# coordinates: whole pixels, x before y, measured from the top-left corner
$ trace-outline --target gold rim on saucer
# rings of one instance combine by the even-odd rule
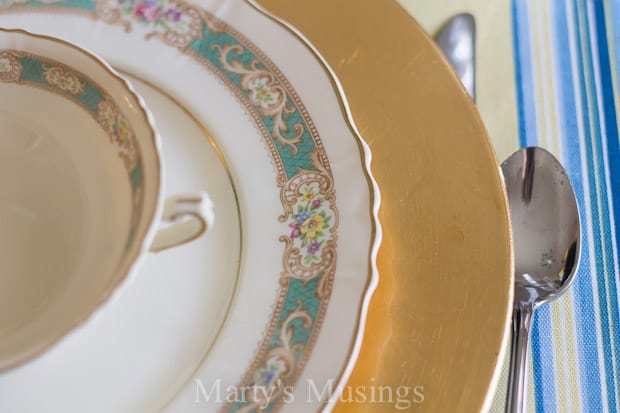
[[[396,2],[367,0],[311,1],[257,0],[270,12],[289,22],[309,39],[334,70],[344,88],[355,123],[373,152],[372,170],[381,190],[382,201],[380,215],[384,235],[378,258],[380,282],[370,305],[361,353],[335,412],[384,412],[386,403],[356,403],[354,395],[357,386],[410,388],[410,407],[420,412],[455,411],[480,411],[488,407],[498,380],[499,364],[505,351],[512,297],[512,243],[506,197],[496,158],[477,110],[433,42],[414,20]]]

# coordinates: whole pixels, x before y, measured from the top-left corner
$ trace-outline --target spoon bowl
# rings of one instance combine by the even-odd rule
[[[560,163],[548,152],[541,148],[528,147],[518,151],[510,157],[501,165],[507,191],[513,230],[515,258],[515,304],[539,306],[561,295],[569,286],[574,277],[579,255],[580,227],[579,214],[574,193],[568,177]]]
[[[546,150],[536,147],[528,147],[515,152],[501,166],[506,187],[512,224],[515,258],[515,278],[512,350],[507,408],[507,412],[522,412],[524,404],[523,397],[526,381],[526,359],[533,311],[538,307],[558,297],[567,290],[574,278],[579,261],[580,245],[580,221],[577,203],[569,178],[559,161]]]

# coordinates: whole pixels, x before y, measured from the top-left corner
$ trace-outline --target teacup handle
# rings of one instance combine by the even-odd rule
[[[166,199],[163,210],[160,227],[151,246],[150,252],[158,252],[184,244],[199,238],[209,227],[213,225],[214,218],[212,202],[206,194],[198,194],[173,196]]]

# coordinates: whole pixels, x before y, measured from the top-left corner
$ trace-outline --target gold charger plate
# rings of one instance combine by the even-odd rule
[[[433,42],[404,9],[392,0],[257,0],[261,5],[299,29],[315,46],[339,77],[358,128],[373,152],[372,170],[381,190],[382,201],[380,215],[384,236],[378,259],[380,282],[370,305],[361,352],[348,384],[353,390],[357,386],[422,387],[423,401],[413,397],[410,409],[419,412],[468,412],[484,410],[489,405],[498,377],[498,366],[505,349],[512,292],[512,247],[507,204],[497,162],[478,112]],[[384,412],[395,407],[379,403],[360,404],[340,401],[336,412]]]

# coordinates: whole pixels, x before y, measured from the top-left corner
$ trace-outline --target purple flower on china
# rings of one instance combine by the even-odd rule
[[[314,209],[318,208],[321,204],[321,201],[319,199],[315,199],[312,203],[312,205],[313,209]]]
[[[266,370],[262,373],[261,377],[262,375],[261,379],[262,383],[271,383],[274,379],[277,373],[272,370]]]
[[[321,246],[321,242],[315,241],[314,241],[310,243],[307,248],[307,253],[310,254],[314,255],[315,254],[319,251]]]
[[[180,10],[176,9],[172,8],[174,9],[169,9],[166,13],[166,17],[169,21],[174,22],[178,22],[180,19],[182,15],[182,13]]]

